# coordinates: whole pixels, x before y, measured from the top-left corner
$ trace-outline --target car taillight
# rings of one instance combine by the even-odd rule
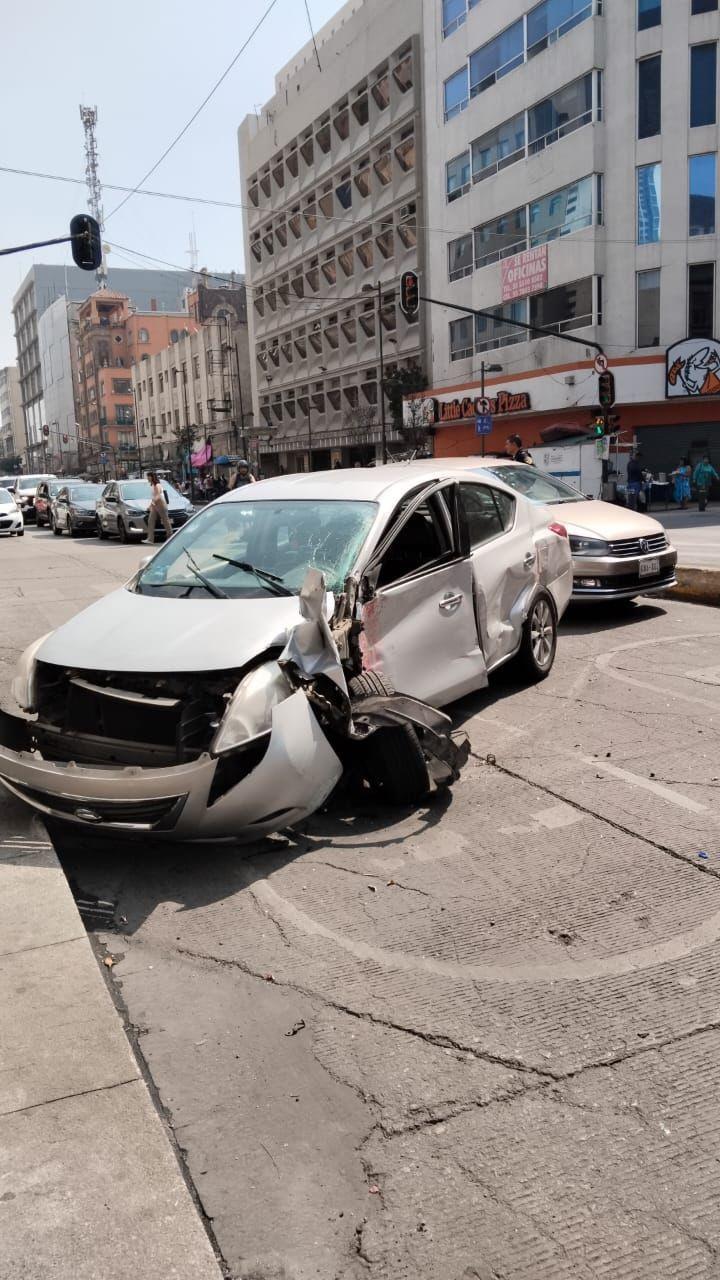
[[[549,530],[558,536],[567,539],[568,537],[568,533],[565,526],[558,522],[553,522],[548,526]]]

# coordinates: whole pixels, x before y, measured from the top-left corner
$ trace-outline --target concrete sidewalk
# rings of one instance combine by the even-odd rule
[[[42,824],[0,789],[0,1280],[209,1280],[221,1280],[221,1269],[100,973],[69,888]]]

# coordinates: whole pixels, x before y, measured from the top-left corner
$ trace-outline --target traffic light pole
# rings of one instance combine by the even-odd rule
[[[66,236],[64,237],[50,239],[39,242],[35,242],[5,249],[0,249],[0,256],[5,256],[19,252],[57,244],[68,243],[72,241],[73,236]]]
[[[503,318],[503,323],[511,325],[532,333],[553,337],[585,347],[589,347],[604,355],[603,347],[598,343],[592,340],[580,338],[570,334],[558,333],[550,328],[516,320],[507,319]],[[474,316],[497,320],[498,316],[492,311],[478,309],[424,296],[419,294],[419,301],[453,310]]]

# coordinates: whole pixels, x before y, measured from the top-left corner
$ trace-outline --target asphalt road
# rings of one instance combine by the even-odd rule
[[[543,685],[521,690],[507,676],[453,709],[471,735],[473,756],[454,791],[419,811],[336,808],[250,849],[63,842],[57,846],[79,898],[113,903],[86,915],[116,962],[108,978],[177,1137],[232,1277],[254,1280],[590,1280],[708,1278],[720,1275],[720,1114],[715,1075],[720,1036],[716,979],[720,978],[720,611],[699,606],[652,601],[610,613],[576,613],[565,620],[555,670]],[[129,573],[142,551],[33,534],[0,547],[0,644],[3,658]]]

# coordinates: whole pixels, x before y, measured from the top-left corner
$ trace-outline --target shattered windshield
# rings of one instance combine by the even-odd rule
[[[323,571],[329,592],[340,591],[374,522],[378,507],[372,502],[332,500],[314,501],[301,500],[283,501],[254,500],[220,502],[203,510],[164,545],[135,581],[134,590],[142,594],[194,598],[213,596],[237,598],[269,598],[273,595],[297,594],[310,567]]]

